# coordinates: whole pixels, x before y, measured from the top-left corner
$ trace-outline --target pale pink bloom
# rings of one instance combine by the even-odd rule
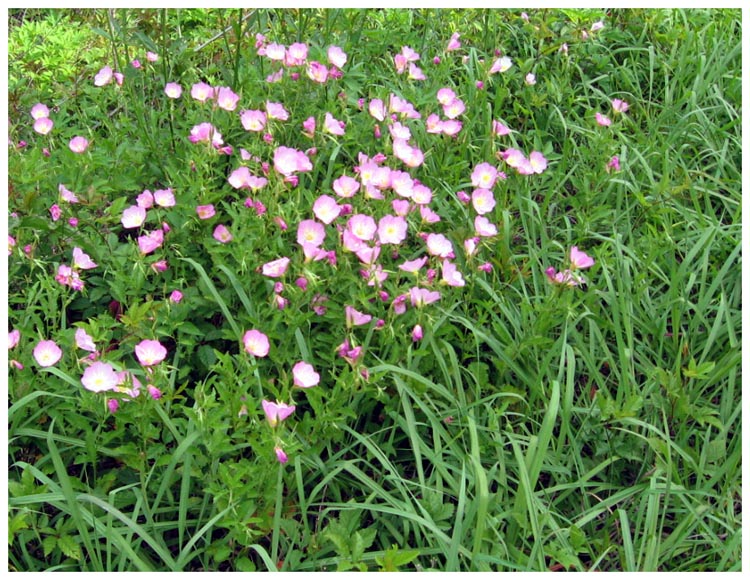
[[[288,177],[298,171],[304,172],[312,170],[312,164],[304,152],[283,146],[279,146],[274,153],[274,167],[277,172]]]
[[[537,81],[535,75],[532,73],[528,73],[525,78],[525,84],[531,86],[535,85]]]
[[[407,198],[411,197],[414,185],[414,181],[410,174],[403,171],[391,170],[390,175],[390,181],[392,189],[400,196]]]
[[[78,290],[82,289],[84,285],[76,271],[75,271],[69,266],[65,264],[59,264],[55,279],[59,284],[73,288],[74,290]]]
[[[84,350],[91,352],[96,352],[97,349],[92,337],[82,328],[78,328],[75,333],[75,341],[78,348]]]
[[[206,205],[201,205],[196,207],[196,212],[199,218],[203,220],[209,219],[215,215],[215,207],[211,204]]]
[[[228,181],[235,189],[248,188],[255,190],[259,189],[268,183],[266,178],[259,178],[252,175],[246,166],[241,166],[230,174]]]
[[[427,255],[422,257],[411,261],[406,261],[398,266],[400,270],[411,273],[416,273],[424,266],[428,259]]]
[[[492,132],[499,136],[502,136],[510,134],[511,130],[504,124],[496,120],[492,120]]]
[[[451,89],[446,87],[438,90],[437,93],[437,99],[440,104],[444,106],[449,105],[453,101],[457,99],[455,92]]]
[[[58,221],[60,218],[62,214],[62,210],[61,209],[57,204],[53,204],[49,209],[51,216],[51,217],[53,221]]]
[[[118,86],[122,86],[124,80],[124,76],[122,73],[118,72],[114,72],[114,76],[115,80],[118,85]]]
[[[543,173],[546,169],[548,164],[547,160],[541,152],[533,151],[529,156],[529,164],[531,169],[534,173],[539,174]]]
[[[80,201],[75,194],[71,191],[66,188],[63,184],[59,184],[58,190],[62,199],[70,203],[76,203]]]
[[[378,238],[381,244],[399,244],[404,241],[407,235],[407,221],[402,217],[398,216],[386,215],[379,220],[378,225]]]
[[[264,357],[268,355],[270,348],[269,338],[263,333],[255,329],[253,329],[246,332],[243,337],[243,345],[246,352],[256,357]]]
[[[259,132],[264,130],[267,120],[266,113],[260,110],[243,110],[240,115],[240,119],[243,126],[247,131]]]
[[[32,107],[30,111],[30,114],[33,119],[36,120],[48,118],[50,112],[48,107],[42,103],[38,103]]]
[[[498,232],[497,227],[493,224],[485,216],[479,215],[474,219],[474,224],[475,230],[478,236],[485,237],[490,237],[496,235]]]
[[[131,61],[131,66],[132,64],[133,68],[139,69],[141,68],[141,64],[139,60],[137,59],[135,59]]]
[[[628,111],[629,107],[628,103],[620,99],[613,99],[611,103],[613,110],[620,113],[624,113]]]
[[[192,143],[205,142],[211,142],[216,147],[222,146],[224,142],[222,136],[211,123],[206,122],[197,125],[192,128],[188,138]]]
[[[297,242],[301,245],[316,248],[321,246],[325,239],[325,229],[322,224],[314,220],[308,219],[300,222],[298,226],[297,237]]]
[[[406,58],[405,58],[403,54],[399,53],[394,56],[394,63],[396,70],[398,74],[403,74],[406,70],[408,62]]]
[[[41,340],[35,347],[33,351],[33,355],[37,363],[42,367],[49,367],[54,365],[59,361],[62,356],[62,351],[54,341],[50,340]]]
[[[330,224],[341,212],[341,208],[334,198],[327,195],[321,195],[315,201],[312,208],[314,214],[320,221],[326,224]]]
[[[376,222],[371,216],[364,214],[355,214],[348,219],[347,228],[357,239],[364,241],[368,241],[372,240],[376,232],[377,228]]]
[[[44,117],[36,120],[33,126],[34,131],[42,135],[46,135],[50,133],[54,125],[53,121],[48,118]]]
[[[426,241],[428,253],[433,256],[437,256],[441,258],[448,258],[454,256],[452,243],[442,234],[430,233],[427,237]]]
[[[415,62],[420,59],[420,55],[418,53],[408,46],[403,46],[401,53],[408,62]]]
[[[16,347],[20,339],[21,335],[20,330],[16,329],[9,332],[8,337],[8,348],[9,350]]]
[[[595,32],[604,28],[605,25],[604,25],[603,21],[600,20],[592,24],[591,28],[590,29],[591,32]]]
[[[589,256],[584,252],[578,250],[577,246],[572,246],[570,250],[570,263],[572,269],[585,269],[593,266],[595,262],[594,259]]]
[[[464,287],[465,282],[461,274],[453,263],[446,259],[443,261],[442,266],[443,281],[448,285],[454,287]]]
[[[167,354],[166,348],[157,340],[143,340],[135,346],[135,353],[138,360],[141,365],[148,366],[156,365],[164,360]]]
[[[611,125],[611,119],[610,119],[606,116],[601,114],[600,112],[596,112],[595,115],[596,122],[601,126],[605,126],[606,127]]]
[[[341,136],[345,134],[345,123],[336,119],[327,111],[325,115],[324,126],[325,131],[334,135]]]
[[[380,122],[384,121],[386,113],[385,106],[381,99],[372,99],[369,104],[368,109],[370,115]]]
[[[76,136],[71,139],[69,143],[69,148],[75,153],[83,153],[87,149],[89,145],[89,141],[84,137],[80,136]]]
[[[420,205],[419,208],[421,218],[423,222],[428,224],[437,223],[441,221],[440,216],[429,208],[429,206],[425,205]]]
[[[321,63],[316,61],[313,61],[308,64],[306,71],[309,78],[315,82],[322,84],[326,82],[329,75],[329,71],[327,67]]]
[[[288,120],[290,115],[288,111],[284,107],[281,103],[272,102],[266,101],[266,111],[269,118],[284,121]]]
[[[352,233],[352,231],[347,227],[343,232],[341,236],[342,243],[345,249],[351,252],[359,252],[362,248],[368,246],[365,242]]]
[[[162,229],[159,229],[139,237],[137,240],[141,253],[148,254],[154,251],[163,244],[164,237],[164,233]]]
[[[15,247],[17,243],[14,237],[10,235],[8,235],[8,256],[12,255],[13,248]]]
[[[437,114],[430,114],[425,121],[425,127],[427,133],[436,134],[442,133],[443,129],[443,122]]]
[[[408,78],[414,80],[426,80],[426,76],[424,75],[423,71],[413,63],[409,63]]]
[[[288,405],[284,403],[268,401],[264,399],[262,402],[262,407],[270,427],[275,428],[277,424],[290,416],[295,410],[295,405]]]
[[[374,176],[379,167],[378,164],[371,160],[363,163],[358,167],[359,179],[363,186],[367,186],[373,184]]]
[[[389,125],[389,131],[393,139],[398,139],[409,140],[412,136],[409,128],[396,121]]]
[[[498,177],[498,172],[496,168],[488,163],[484,162],[477,165],[472,172],[471,177],[472,185],[476,188],[491,189],[495,184]]]
[[[192,98],[200,102],[205,102],[213,98],[215,93],[214,88],[203,82],[199,82],[192,85],[191,90],[191,94]]]
[[[230,242],[233,238],[232,234],[227,227],[222,224],[220,224],[215,227],[213,234],[214,239],[222,243],[226,243]]]
[[[219,108],[229,111],[234,111],[238,103],[240,97],[228,87],[222,87],[224,86],[215,88],[216,94],[216,102]]]
[[[496,203],[492,191],[482,188],[478,188],[473,191],[471,199],[472,199],[472,204],[476,212],[481,215],[484,215],[490,212],[494,209]]]
[[[290,45],[286,51],[284,62],[285,66],[299,66],[305,64],[308,54],[308,48],[306,44],[302,43],[295,43]]]
[[[86,368],[81,378],[81,382],[86,389],[93,392],[102,392],[116,389],[120,382],[120,378],[118,374],[110,364],[99,361],[97,361]]]
[[[276,83],[280,81],[283,77],[284,75],[284,69],[280,69],[275,72],[271,74],[266,77],[266,82],[271,83]]]
[[[348,58],[346,53],[338,46],[333,45],[328,48],[327,52],[327,56],[330,63],[334,66],[340,69],[346,64]]]
[[[147,61],[151,62],[155,62],[158,60],[158,56],[155,52],[148,51],[146,55]]]
[[[512,67],[512,59],[504,55],[503,57],[496,59],[493,63],[489,71],[489,74],[500,73],[506,72],[508,70]]]
[[[464,248],[466,255],[470,257],[476,253],[478,247],[479,237],[472,237],[474,238],[469,238],[464,241]]]
[[[567,54],[568,52],[568,47],[567,43],[564,43],[560,46],[559,51],[559,52],[563,54]]]
[[[136,377],[134,374],[128,371],[117,372],[118,382],[115,389],[118,392],[127,394],[129,397],[134,398],[139,396],[142,384]]]
[[[446,47],[446,51],[453,51],[457,50],[462,46],[459,40],[460,34],[456,32],[457,33],[453,33]]]
[[[411,209],[411,205],[409,201],[405,199],[394,199],[391,204],[395,214],[403,217],[407,215]]]
[[[98,71],[94,78],[94,82],[95,86],[104,86],[112,81],[113,75],[113,71],[111,67],[105,66]]]
[[[357,256],[363,264],[370,266],[375,263],[379,256],[381,251],[381,246],[378,245],[372,246],[362,243],[355,252]],[[364,276],[368,277],[369,273]]]
[[[140,227],[145,222],[146,216],[146,209],[138,206],[132,206],[125,209],[122,214],[121,221],[123,227],[128,229]]]
[[[412,191],[411,200],[415,203],[421,205],[425,205],[430,203],[432,199],[432,190],[428,187],[420,183],[417,183],[413,186]]]
[[[461,131],[462,127],[462,122],[457,120],[449,119],[441,122],[441,127],[442,133],[446,135],[451,137],[457,135]]]
[[[172,99],[177,99],[181,96],[183,88],[178,83],[170,82],[165,85],[164,91],[167,96]]]
[[[509,148],[501,154],[506,163],[513,168],[517,168],[522,165],[528,161],[522,151],[514,148]]]
[[[270,60],[279,61],[284,61],[286,54],[286,50],[285,46],[277,43],[269,43],[264,48],[264,53],[266,57]]]
[[[319,384],[320,376],[308,362],[300,361],[294,365],[292,371],[294,379],[294,386],[301,388],[309,388]]]
[[[169,297],[170,302],[172,302],[176,304],[180,302],[181,301],[183,297],[183,293],[182,292],[178,290],[173,290],[175,291],[172,291]]]
[[[421,116],[415,109],[412,103],[395,95],[392,92],[389,99],[389,111],[400,114],[408,118],[421,118]]]
[[[173,207],[176,203],[174,195],[172,190],[170,188],[163,190],[157,190],[153,192],[154,202],[158,205],[162,207]]]
[[[152,207],[154,203],[154,196],[151,191],[146,189],[142,193],[137,196],[136,201],[137,206],[144,209],[148,209]]]
[[[422,340],[423,338],[423,330],[421,325],[418,324],[414,326],[411,334],[413,342],[418,342]]]
[[[279,463],[284,464],[288,462],[288,457],[285,451],[280,447],[275,445],[274,450],[277,459]]]
[[[287,269],[291,259],[287,257],[283,257],[267,263],[262,266],[262,271],[263,275],[273,278],[277,278],[283,276]]]
[[[411,167],[417,167],[423,163],[424,159],[424,154],[420,149],[411,146],[407,141],[400,139],[395,139],[393,142],[393,147],[394,155],[408,166]]]
[[[97,264],[85,253],[78,247],[74,247],[72,255],[73,257],[74,266],[80,269],[92,269],[97,267]]]
[[[464,113],[465,109],[465,105],[463,101],[459,98],[455,98],[447,104],[443,106],[444,113],[448,119],[455,119],[459,116]]]
[[[441,298],[440,292],[436,291],[431,291],[423,288],[415,287],[411,287],[409,294],[412,306],[419,308],[437,301]]]
[[[372,319],[371,315],[360,312],[354,308],[350,306],[345,306],[345,310],[346,324],[348,328],[356,326],[360,326],[369,323]]]
[[[303,133],[306,137],[313,138],[315,133],[316,127],[316,121],[314,116],[310,116],[302,123]]]

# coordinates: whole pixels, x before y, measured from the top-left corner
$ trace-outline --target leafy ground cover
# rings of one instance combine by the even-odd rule
[[[22,571],[375,570],[506,571],[531,570],[715,571],[741,567],[741,55],[739,10],[218,10],[12,10],[9,15],[8,371],[9,375],[9,568]]]

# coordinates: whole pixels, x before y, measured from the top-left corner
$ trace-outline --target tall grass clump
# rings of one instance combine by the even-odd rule
[[[557,9],[520,11],[465,9],[176,9],[14,10],[9,13],[8,280],[9,569],[20,571],[543,571],[737,571],[741,569],[741,12],[727,9]]]

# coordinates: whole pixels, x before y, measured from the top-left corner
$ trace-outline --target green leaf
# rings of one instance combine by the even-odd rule
[[[58,537],[57,545],[63,553],[64,555],[77,561],[81,559],[81,554],[80,545],[69,535],[65,534]]]

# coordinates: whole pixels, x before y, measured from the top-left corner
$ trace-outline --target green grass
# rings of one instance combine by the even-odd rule
[[[256,30],[281,43],[339,43],[349,53],[340,99],[321,86],[284,96],[291,109],[312,110],[319,100],[355,127],[356,100],[397,92],[426,110],[440,86],[457,86],[472,108],[456,141],[428,150],[422,176],[434,192],[445,230],[458,248],[470,233],[470,211],[455,199],[456,190],[471,191],[470,169],[509,145],[545,152],[551,169],[530,179],[510,174],[496,193],[499,234],[487,256],[494,272],[469,278],[460,298],[447,298],[417,314],[426,334],[419,344],[404,339],[412,327],[389,317],[387,330],[358,333],[368,352],[369,382],[335,362],[336,337],[305,312],[272,315],[278,361],[324,359],[324,393],[306,390],[287,436],[289,464],[268,463],[274,443],[262,434],[263,417],[251,408],[251,421],[241,421],[238,410],[269,392],[270,363],[235,359],[243,329],[262,325],[267,308],[266,287],[249,281],[257,257],[281,249],[278,239],[260,240],[242,257],[202,250],[179,259],[196,303],[182,331],[169,379],[170,395],[139,413],[117,412],[120,437],[100,399],[81,390],[72,370],[9,374],[9,568],[16,571],[375,570],[496,571],[741,571],[741,13],[737,10],[529,10],[530,23],[505,10],[335,10],[137,10],[12,14],[10,72],[29,70],[29,36],[61,18],[75,23],[42,45],[45,62],[66,58],[70,39],[123,60],[151,47],[164,56],[163,69],[188,84],[201,77],[271,99],[252,49]],[[9,287],[11,328],[71,330],[77,311],[31,269]],[[104,61],[82,51],[75,83],[57,83],[40,68],[27,85],[12,77],[9,102],[19,112],[54,95],[63,120],[98,113],[74,102],[74,84],[94,74]],[[310,183],[320,193],[355,160],[361,132],[321,149]],[[562,265],[571,244],[597,259],[582,289],[549,285],[544,268]],[[10,171],[17,192],[8,209],[31,213],[46,186],[13,156]],[[428,80],[420,85],[395,77],[391,56],[405,44],[420,52]],[[160,147],[155,141],[142,152],[122,150],[111,162],[126,175],[120,192],[113,183],[112,200],[138,189],[139,177],[128,170]],[[514,76],[497,76],[484,91],[476,90],[481,58],[491,59],[497,47],[514,59]],[[188,160],[163,155],[143,168],[149,183],[181,173]],[[460,32],[468,61],[431,67],[453,31]],[[142,325],[171,337],[158,312],[147,310],[126,329],[135,334]],[[301,187],[278,205],[298,222],[308,194]],[[516,131],[502,145],[485,130],[498,117]],[[107,126],[113,137],[146,131],[158,114],[136,126]],[[198,169],[204,185],[222,183],[224,168]],[[330,290],[360,304],[370,298],[351,285]],[[33,138],[15,115],[11,114],[11,138]],[[604,16],[606,27],[583,42],[579,32]],[[616,97],[631,103],[627,115],[611,115],[610,100]],[[595,110],[613,116],[613,126],[604,130],[592,120]],[[296,139],[297,126],[278,129],[277,141]],[[126,257],[109,238],[106,252],[126,265]],[[623,170],[607,174],[605,165],[616,154]],[[538,84],[525,87],[522,75],[534,71]],[[132,92],[125,103],[138,111],[137,96]]]

